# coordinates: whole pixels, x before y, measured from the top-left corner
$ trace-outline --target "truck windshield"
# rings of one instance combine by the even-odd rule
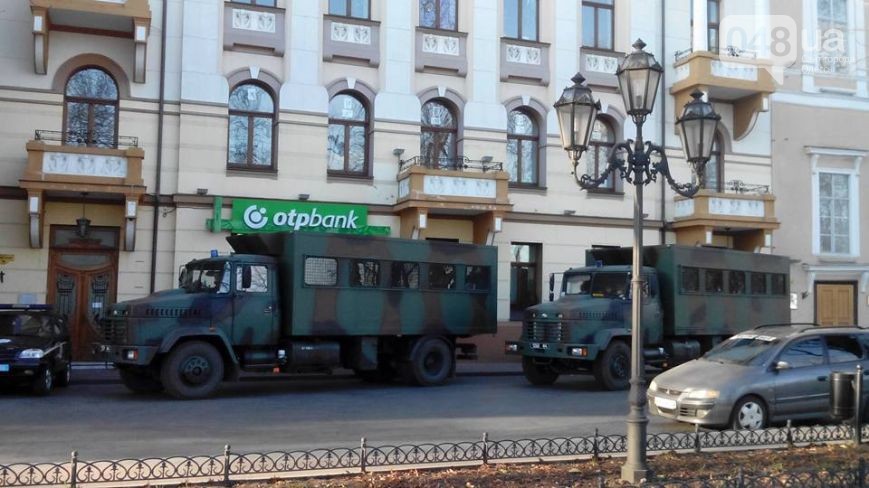
[[[208,261],[206,262],[191,263],[186,266],[186,272],[182,274],[183,279],[182,288],[189,292],[224,293],[229,293],[230,265],[228,262],[218,261]]]
[[[50,316],[43,314],[29,314],[25,313],[5,314],[0,314],[0,336],[11,337],[15,336],[24,337],[36,337],[51,338],[54,332],[50,323]]]
[[[593,277],[591,288],[591,296],[601,298],[624,298],[627,296],[628,284],[628,273],[595,273]]]
[[[579,273],[575,274],[564,275],[564,293],[567,295],[587,295],[590,293],[591,275],[587,273]]]
[[[705,354],[702,359],[710,361],[732,364],[747,365],[757,365],[762,363],[769,357],[776,345],[781,341],[777,337],[751,333],[741,333],[723,342]]]

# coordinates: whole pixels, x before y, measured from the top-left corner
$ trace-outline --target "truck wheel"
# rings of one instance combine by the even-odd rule
[[[184,343],[174,348],[161,366],[161,381],[166,390],[171,396],[181,399],[194,399],[207,397],[215,392],[223,378],[224,372],[223,359],[214,346],[205,342],[194,341]]]
[[[125,368],[121,368],[119,372],[121,380],[125,387],[135,393],[157,393],[163,391],[163,385],[159,380],[147,372],[135,369]]]
[[[624,341],[614,340],[610,344],[597,358],[593,366],[593,373],[597,382],[607,390],[624,390],[628,388],[630,383],[630,348]]]
[[[49,364],[40,369],[32,384],[32,393],[39,396],[44,396],[49,394],[53,388],[54,384],[54,377]]]
[[[553,371],[551,367],[546,365],[535,364],[533,358],[529,357],[522,357],[522,369],[525,377],[530,384],[537,386],[547,386],[552,384],[558,379],[559,375],[557,372]]]
[[[429,337],[418,340],[411,354],[410,362],[407,367],[411,382],[421,386],[443,385],[453,370],[454,356],[453,350],[447,342],[440,338],[434,337]]]

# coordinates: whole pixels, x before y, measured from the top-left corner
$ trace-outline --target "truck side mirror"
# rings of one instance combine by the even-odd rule
[[[187,268],[184,266],[182,266],[179,272],[178,285],[179,289],[183,287],[187,277]]]
[[[241,289],[246,290],[250,288],[252,279],[251,267],[247,265],[242,265],[242,280]]]
[[[549,277],[549,300],[550,302],[554,300],[554,290],[555,278],[554,273],[551,273]]]

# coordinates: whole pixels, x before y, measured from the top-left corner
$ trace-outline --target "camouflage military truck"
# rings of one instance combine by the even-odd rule
[[[440,385],[453,374],[456,357],[473,358],[476,350],[469,344],[457,344],[457,339],[496,331],[496,249],[488,246],[320,233],[278,233],[228,237],[235,254],[191,261],[181,269],[179,288],[112,305],[101,322],[107,349],[126,386],[135,392],[165,391],[178,398],[196,398],[211,395],[223,380],[236,379],[241,371],[305,373],[327,372],[340,367],[352,369],[365,380],[388,380],[397,376],[420,385]]]
[[[667,367],[698,357],[724,338],[763,323],[782,323],[790,321],[789,298],[789,258],[717,248],[666,245],[645,247],[643,253],[645,282],[642,309],[644,356],[647,363]],[[631,305],[630,289],[632,248],[609,248],[586,251],[586,266],[564,271],[560,295],[557,299],[528,308],[525,312],[520,340],[505,345],[507,354],[521,354],[523,371],[528,381],[536,385],[551,385],[560,375],[591,371],[600,385],[609,390],[625,389],[629,386],[630,366]]]

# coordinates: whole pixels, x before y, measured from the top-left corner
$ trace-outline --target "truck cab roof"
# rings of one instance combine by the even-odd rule
[[[629,265],[605,265],[603,266],[595,266],[573,267],[565,271],[565,274],[580,273],[611,272],[631,273],[633,267]],[[644,266],[643,269],[644,273],[655,273],[655,268]]]

